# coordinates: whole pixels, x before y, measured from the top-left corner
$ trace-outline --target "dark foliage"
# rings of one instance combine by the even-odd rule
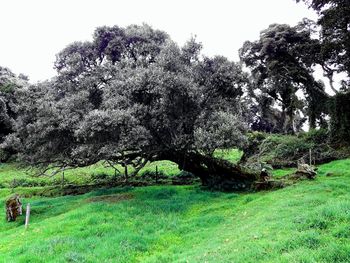
[[[345,93],[339,93],[334,96],[331,101],[331,138],[333,142],[340,145],[345,144],[350,145],[350,92]]]

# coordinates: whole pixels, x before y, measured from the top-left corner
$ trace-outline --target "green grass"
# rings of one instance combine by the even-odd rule
[[[48,176],[43,176],[37,177],[38,171],[35,169],[30,169],[26,167],[22,167],[15,163],[4,163],[0,165],[0,186],[7,187],[12,187],[13,183],[18,184],[26,186],[49,185],[54,185],[60,183],[62,174],[58,174],[52,177]],[[67,183],[78,184],[83,184],[91,180],[91,176],[94,174],[98,174],[105,173],[113,176],[114,172],[112,168],[105,168],[101,163],[87,167],[74,169],[65,171],[65,179]]]
[[[177,164],[170,161],[158,161],[150,163],[142,169],[140,171],[141,176],[144,172],[154,172],[156,171],[156,167],[158,167],[158,172],[165,174],[170,176],[177,175],[181,172],[180,171]]]
[[[282,169],[276,169],[272,170],[272,174],[273,176],[278,178],[279,177],[280,177],[290,174],[294,173],[296,170],[296,168],[286,168]]]
[[[3,187],[10,188],[14,183],[21,186],[35,186],[56,185],[61,183],[62,177],[62,172],[54,176],[43,176],[37,177],[38,172],[37,170],[19,166],[17,163],[10,163],[8,164],[0,164],[0,188]],[[66,170],[64,174],[66,184],[72,184],[79,185],[91,183],[93,176],[106,175],[111,178],[114,174],[114,169],[107,167],[101,163],[98,163],[87,167]],[[179,174],[180,171],[175,163],[168,161],[159,161],[150,163],[139,172],[140,175],[147,171],[151,171],[155,172],[157,165],[158,167],[158,171],[170,176]],[[122,167],[118,167],[120,171],[124,171]],[[129,172],[133,170],[129,167]]]
[[[234,163],[237,163],[241,158],[243,154],[244,153],[240,150],[236,149],[229,149],[227,150],[216,150],[214,153],[214,155],[215,157],[224,159]]]
[[[24,204],[31,202],[32,212],[30,228],[25,232],[23,224],[24,216],[20,217],[16,222],[10,224],[0,219],[0,262],[236,262],[350,262],[350,160],[342,160],[320,166],[319,171],[320,176],[314,181],[304,181],[292,186],[272,192],[246,193],[226,193],[205,191],[196,186],[157,186],[138,188],[117,188],[106,190],[98,190],[84,195],[49,198],[32,197],[24,200]],[[0,201],[3,202],[9,193],[9,189],[0,189]],[[333,176],[324,176],[331,172]]]

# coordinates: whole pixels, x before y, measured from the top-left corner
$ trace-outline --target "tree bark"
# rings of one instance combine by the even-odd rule
[[[201,154],[197,152],[182,152],[173,151],[169,152],[165,152],[158,156],[159,160],[169,160],[178,164],[180,169],[191,173],[199,177],[203,185],[211,189],[228,191],[239,190],[245,190],[251,188],[252,184],[258,179],[258,174],[244,169],[243,168],[228,161],[212,157],[212,156]]]
[[[284,133],[287,133],[287,127],[286,129],[287,123],[286,125],[287,121],[287,117],[286,110],[284,105],[282,105],[281,119],[280,123],[281,123],[282,132]]]

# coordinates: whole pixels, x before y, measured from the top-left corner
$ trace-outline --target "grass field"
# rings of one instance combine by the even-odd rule
[[[62,173],[60,173],[53,176],[44,176],[37,177],[38,171],[34,169],[30,169],[20,166],[16,163],[10,163],[8,164],[0,164],[0,187],[8,188],[12,187],[14,181],[17,186],[40,186],[61,184]],[[103,176],[110,177],[114,176],[114,169],[107,167],[102,163],[98,163],[88,167],[78,168],[65,171],[65,183],[78,185],[83,184],[90,183],[94,177]],[[159,172],[163,172],[170,176],[178,174],[180,171],[175,163],[168,161],[157,161],[149,164],[140,171],[141,176],[145,171],[155,171],[157,165]],[[119,167],[122,172],[124,168]]]
[[[198,186],[157,186],[137,188],[116,188],[105,190],[97,190],[84,195],[49,198],[32,197],[24,200],[24,204],[31,202],[32,212],[30,228],[26,231],[23,225],[25,217],[20,217],[15,223],[7,223],[4,218],[0,222],[0,262],[236,262],[350,262],[350,160],[341,160],[320,166],[318,178],[314,181],[304,181],[292,186],[273,192],[245,193],[226,193],[205,191]],[[0,189],[0,199],[2,203],[9,193],[9,189]],[[284,173],[276,170],[277,176]],[[331,171],[333,176],[324,176]]]
[[[37,177],[38,171],[34,169],[30,169],[26,167],[21,167],[18,163],[0,164],[0,188],[12,188],[14,184],[19,187],[24,187],[56,185],[60,185],[62,181],[62,174],[60,173],[52,177],[46,176]],[[112,178],[115,173],[114,169],[110,167],[106,167],[102,162],[83,168],[78,168],[70,170],[66,170],[64,176],[65,184],[73,184],[77,185],[86,184],[93,182],[93,178]],[[150,163],[140,170],[139,175],[142,175],[147,172],[155,172],[157,167],[159,173],[162,173],[168,176],[172,176],[177,175],[181,172],[178,168],[177,164],[166,160],[164,161],[158,161]],[[226,159],[233,162],[237,162],[240,158],[243,152],[235,149],[219,151],[215,151],[215,156]],[[123,172],[125,168],[118,166],[119,170]],[[132,167],[129,167],[129,172],[132,171]]]

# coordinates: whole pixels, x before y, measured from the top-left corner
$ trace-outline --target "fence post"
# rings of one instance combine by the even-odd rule
[[[30,212],[30,204],[28,202],[27,206],[26,211],[25,226],[25,229],[28,229],[29,224]]]

